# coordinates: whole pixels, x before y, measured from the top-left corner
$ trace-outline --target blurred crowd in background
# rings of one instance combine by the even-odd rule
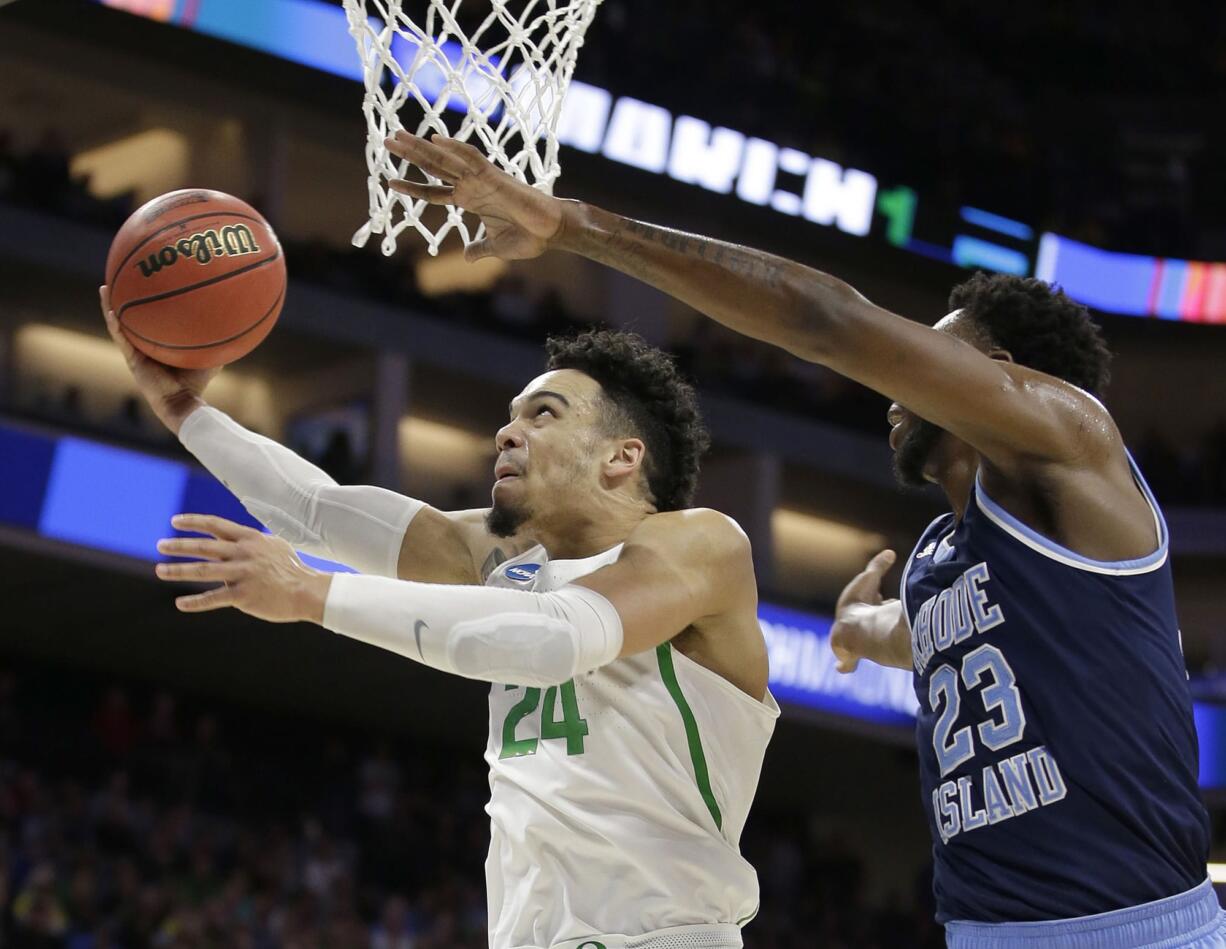
[[[488,843],[488,788],[480,748],[420,747],[325,723],[183,698],[166,689],[103,683],[84,674],[28,665],[0,666],[0,946],[9,949],[471,949],[486,946],[483,862]],[[742,845],[762,877],[762,910],[745,931],[747,949],[873,948],[922,949],[943,945],[941,930],[931,921],[930,878],[920,877],[911,893],[894,894],[888,914],[863,904],[863,867],[836,838],[811,830],[813,814],[752,815]]]
[[[117,231],[134,208],[132,198],[127,195],[108,200],[98,199],[90,193],[88,180],[73,177],[71,170],[71,155],[64,138],[53,126],[42,131],[34,146],[24,151],[17,150],[11,130],[0,128],[0,201],[64,216]]]
[[[585,320],[570,312],[556,291],[537,293],[511,272],[489,291],[425,297],[417,287],[414,270],[401,258],[386,258],[377,249],[284,240],[290,276],[341,293],[412,308],[424,315],[537,342],[549,334],[565,334],[585,327]],[[729,395],[881,437],[886,434],[885,399],[835,373],[704,320],[667,343],[682,368],[705,391]],[[0,130],[0,201],[49,212],[116,230],[133,210],[131,200],[92,198],[84,181],[73,179],[63,140],[53,131],[46,132],[32,151],[18,155],[9,146],[10,137]],[[1226,505],[1226,416],[1197,442],[1177,445],[1159,431],[1150,432],[1134,450],[1159,500],[1170,505]],[[80,389],[71,386],[61,391],[40,393],[38,415],[69,424],[79,422]],[[112,434],[140,439],[146,430],[135,398],[106,427]]]

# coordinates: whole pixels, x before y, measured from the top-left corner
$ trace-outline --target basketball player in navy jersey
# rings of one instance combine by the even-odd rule
[[[932,328],[885,311],[833,276],[759,251],[634,221],[588,205],[549,197],[506,176],[466,143],[399,133],[387,146],[441,183],[396,182],[393,187],[413,197],[460,206],[483,217],[487,236],[467,249],[468,258],[524,259],[555,249],[583,255],[646,281],[731,328],[837,371],[895,400],[888,416],[898,472],[906,482],[939,484],[953,509],[925,530],[904,570],[901,601],[882,601],[878,586],[894,555],[885,551],[844,591],[832,640],[844,672],[862,658],[913,670],[920,709],[917,728],[923,797],[933,835],[937,907],[951,946],[1033,947],[1226,946],[1226,919],[1206,877],[1209,826],[1197,785],[1197,742],[1173,599],[1166,526],[1111,417],[1096,396],[1107,377],[1108,352],[1084,308],[1037,280],[977,275],[954,291],[949,314]]]

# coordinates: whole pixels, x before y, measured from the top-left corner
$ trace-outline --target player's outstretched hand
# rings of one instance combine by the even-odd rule
[[[830,644],[836,658],[836,669],[843,674],[855,671],[860,659],[868,659],[883,665],[905,667],[910,665],[910,646],[902,636],[901,614],[895,617],[897,601],[890,601],[895,608],[888,610],[881,594],[881,581],[897,558],[893,550],[883,550],[874,556],[863,571],[847,584],[837,602],[834,623],[831,630]]]
[[[430,184],[401,179],[392,180],[389,185],[393,190],[433,204],[454,205],[478,215],[485,226],[486,236],[465,249],[466,259],[472,261],[491,256],[509,260],[535,258],[543,253],[562,227],[563,205],[561,201],[517,180],[494,165],[474,146],[435,134],[429,140],[400,130],[384,143],[391,153],[410,162],[442,184]]]
[[[152,359],[135,349],[121,330],[110,305],[109,288],[105,284],[99,288],[101,307],[108,331],[125,359],[139,390],[157,417],[175,434],[188,414],[203,403],[202,394],[209,382],[220,372],[220,368],[192,370],[171,367]]]
[[[200,558],[194,562],[166,562],[157,564],[156,573],[163,580],[182,582],[219,583],[223,585],[204,592],[176,597],[176,607],[183,612],[202,612],[231,606],[269,622],[322,621],[324,604],[331,579],[329,575],[306,566],[286,541],[217,516],[181,513],[172,519],[172,525],[180,530],[209,535],[201,538],[170,538],[159,541],[157,548],[160,553],[171,556]]]

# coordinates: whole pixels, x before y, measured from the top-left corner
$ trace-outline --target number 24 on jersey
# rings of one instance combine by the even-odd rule
[[[545,690],[542,704],[542,689],[533,687],[527,688],[522,699],[509,710],[502,729],[502,749],[499,759],[535,755],[540,740],[565,739],[567,756],[582,755],[585,749],[584,737],[589,733],[586,719],[580,717],[573,680],[558,686],[552,686]],[[538,707],[542,705],[538,732],[538,736],[516,737],[521,725]],[[561,698],[562,716],[559,720],[556,715],[559,694]],[[529,721],[524,728],[530,732],[533,721]],[[518,686],[507,685],[505,690],[512,690]]]

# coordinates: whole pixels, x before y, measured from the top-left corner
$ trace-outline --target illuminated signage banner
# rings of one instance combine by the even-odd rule
[[[103,5],[162,22],[182,27],[356,81],[363,81],[363,69],[348,29],[347,16],[342,8],[315,0],[157,0],[95,0]]]
[[[1194,719],[1197,732],[1200,756],[1199,769],[1199,782],[1202,788],[1226,789],[1226,705],[1197,702],[1194,707]]]
[[[56,436],[0,422],[0,523],[80,546],[152,562],[159,559],[155,542],[170,531],[170,517],[179,512],[212,513],[253,526],[260,526],[221,483],[196,466],[69,435]],[[851,675],[838,674],[829,644],[830,617],[764,603],[759,606],[759,619],[769,652],[771,692],[785,705],[807,708],[880,725],[912,727],[918,706],[910,672],[864,663]],[[1201,785],[1226,788],[1226,706],[1197,702],[1195,719],[1201,746]],[[325,570],[349,570],[337,564],[305,556],[303,560]]]
[[[196,466],[72,436],[55,437],[0,424],[0,499],[0,523],[37,532],[40,536],[149,561],[157,561],[156,540],[177,533],[170,525],[170,518],[178,512],[212,513],[254,527],[261,527],[221,483]],[[303,560],[323,569],[349,571],[346,567],[303,554]]]
[[[1041,238],[1035,276],[1059,284],[1073,297],[1097,309],[1129,315],[1195,322],[1226,323],[1226,263],[1207,263],[1110,252],[1046,232]]]
[[[1035,276],[1061,285],[1071,296],[1095,308],[1119,314],[1208,323],[1226,323],[1226,263],[1207,263],[1122,254],[1088,246],[1048,232],[1037,236],[1029,225],[976,207],[961,207],[957,232],[931,234],[918,227],[919,197],[906,185],[883,186],[873,174],[684,115],[675,115],[664,107],[573,81],[558,124],[560,143],[607,159],[859,237],[873,235],[901,249],[961,267]],[[343,8],[314,0],[94,0],[104,5],[206,34],[359,82],[363,77]],[[462,96],[453,93],[449,107],[463,110],[465,102],[489,102],[490,81],[474,71]],[[421,74],[421,94],[432,101],[446,89],[441,72],[427,70]],[[416,52],[405,40],[393,52],[404,63]],[[454,43],[446,52],[454,62],[461,49]]]
[[[913,726],[918,707],[910,671],[888,668],[865,662],[853,673],[845,675],[837,672],[834,656],[829,646],[831,618],[762,603],[759,607],[759,619],[767,645],[770,665],[770,688],[779,701],[887,725]]]
[[[54,539],[152,562],[158,560],[156,541],[172,532],[170,518],[183,512],[216,514],[258,528],[258,524],[222,484],[199,467],[73,436],[53,436],[0,424],[0,512],[0,522]],[[779,700],[881,723],[905,725],[913,721],[915,706],[910,675],[903,670],[887,670],[867,663],[851,677],[836,673],[828,643],[830,618],[762,604],[759,615],[768,646],[772,670],[771,685]],[[324,570],[349,570],[337,564],[305,556],[304,560]]]

